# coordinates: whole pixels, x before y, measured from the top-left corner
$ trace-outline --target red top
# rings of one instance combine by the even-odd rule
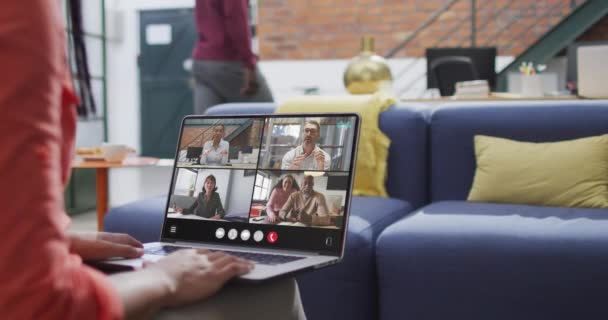
[[[200,60],[242,61],[244,65],[249,68],[253,68],[257,60],[251,49],[251,33],[248,21],[248,0],[196,0],[195,14],[198,36],[193,52],[193,58]]]
[[[3,0],[0,16],[0,71],[0,189],[0,202],[2,206],[2,223],[0,227],[0,314],[3,319],[118,319],[123,317],[122,302],[104,275],[84,265],[79,256],[70,253],[65,230],[70,221],[63,204],[63,191],[70,175],[70,163],[75,136],[76,120],[75,98],[69,86],[69,75],[65,59],[65,35],[58,1],[40,0]]]

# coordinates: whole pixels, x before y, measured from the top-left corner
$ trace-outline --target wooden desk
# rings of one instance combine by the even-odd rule
[[[103,228],[103,220],[108,209],[108,172],[110,168],[136,167],[157,166],[172,166],[172,160],[144,157],[131,157],[133,158],[128,158],[122,162],[92,161],[88,161],[78,160],[72,163],[72,169],[96,169],[96,205],[98,230],[101,231]]]

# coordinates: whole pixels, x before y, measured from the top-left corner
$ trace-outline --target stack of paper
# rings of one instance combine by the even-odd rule
[[[455,86],[455,91],[454,98],[482,98],[489,97],[490,89],[487,80],[475,80],[469,81],[457,82]]]

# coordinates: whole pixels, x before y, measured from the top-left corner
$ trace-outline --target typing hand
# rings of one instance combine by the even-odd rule
[[[168,292],[162,303],[167,306],[176,306],[190,303],[210,297],[222,288],[226,282],[236,276],[243,275],[253,269],[253,264],[245,260],[220,252],[211,253],[204,249],[185,249],[179,250],[156,262],[144,262],[144,273],[148,273],[152,279],[165,281]]]
[[[143,255],[143,244],[129,235],[125,234],[101,232],[69,232],[68,237],[70,241],[70,251],[81,256],[83,260],[103,260],[115,257],[136,258]]]

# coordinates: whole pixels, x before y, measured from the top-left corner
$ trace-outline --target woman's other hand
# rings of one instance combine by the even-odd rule
[[[68,237],[70,241],[70,251],[81,256],[83,260],[103,260],[115,257],[136,258],[143,256],[143,244],[132,237],[126,234],[102,232],[68,232]]]

